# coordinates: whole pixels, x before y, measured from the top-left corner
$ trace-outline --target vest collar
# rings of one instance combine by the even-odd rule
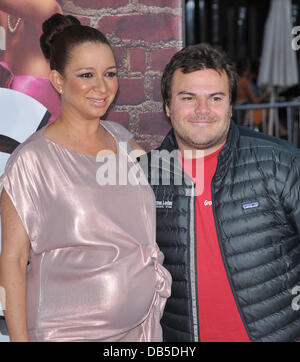
[[[226,142],[224,146],[218,156],[218,163],[217,170],[215,176],[216,178],[222,176],[225,172],[235,152],[236,147],[239,137],[239,130],[237,125],[231,120],[228,134]],[[174,150],[178,149],[178,144],[174,132],[172,128],[167,135],[158,149],[159,150],[166,150],[170,152]]]

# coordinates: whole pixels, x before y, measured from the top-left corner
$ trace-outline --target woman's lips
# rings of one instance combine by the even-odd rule
[[[90,97],[86,98],[89,99],[87,100],[97,106],[103,106],[106,102],[106,98],[95,98]]]

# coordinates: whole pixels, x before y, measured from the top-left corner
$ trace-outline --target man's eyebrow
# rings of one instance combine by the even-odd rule
[[[176,94],[178,95],[184,95],[197,96],[197,94],[192,92],[186,91],[181,91]],[[217,95],[226,96],[226,93],[221,91],[217,92],[215,92],[208,95],[211,96],[212,96],[212,97]]]
[[[196,94],[192,92],[185,91],[181,91],[176,94],[178,95],[185,95],[196,96]]]
[[[220,92],[216,92],[209,95],[212,96],[220,95],[225,96],[226,96],[226,93],[221,91]]]

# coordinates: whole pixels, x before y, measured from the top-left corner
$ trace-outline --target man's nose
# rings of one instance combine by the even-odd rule
[[[198,114],[198,113],[200,114],[208,112],[209,108],[208,103],[208,101],[204,99],[199,99],[196,101],[195,108],[195,113]]]

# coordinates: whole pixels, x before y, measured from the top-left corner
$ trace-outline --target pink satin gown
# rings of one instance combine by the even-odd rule
[[[149,184],[106,185],[100,186],[96,179],[101,165],[94,156],[86,155],[69,150],[44,137],[45,126],[33,135],[15,150],[8,162],[1,183],[12,200],[27,232],[31,243],[30,258],[27,274],[27,321],[31,341],[162,341],[162,333],[160,321],[167,298],[170,294],[171,278],[167,270],[162,266],[163,256],[155,243],[155,197]],[[106,129],[114,138],[118,146],[118,155],[124,158],[128,169],[138,170],[139,166],[126,152],[120,142],[130,140],[131,134],[116,122],[100,121]],[[117,180],[120,171],[117,166]]]

